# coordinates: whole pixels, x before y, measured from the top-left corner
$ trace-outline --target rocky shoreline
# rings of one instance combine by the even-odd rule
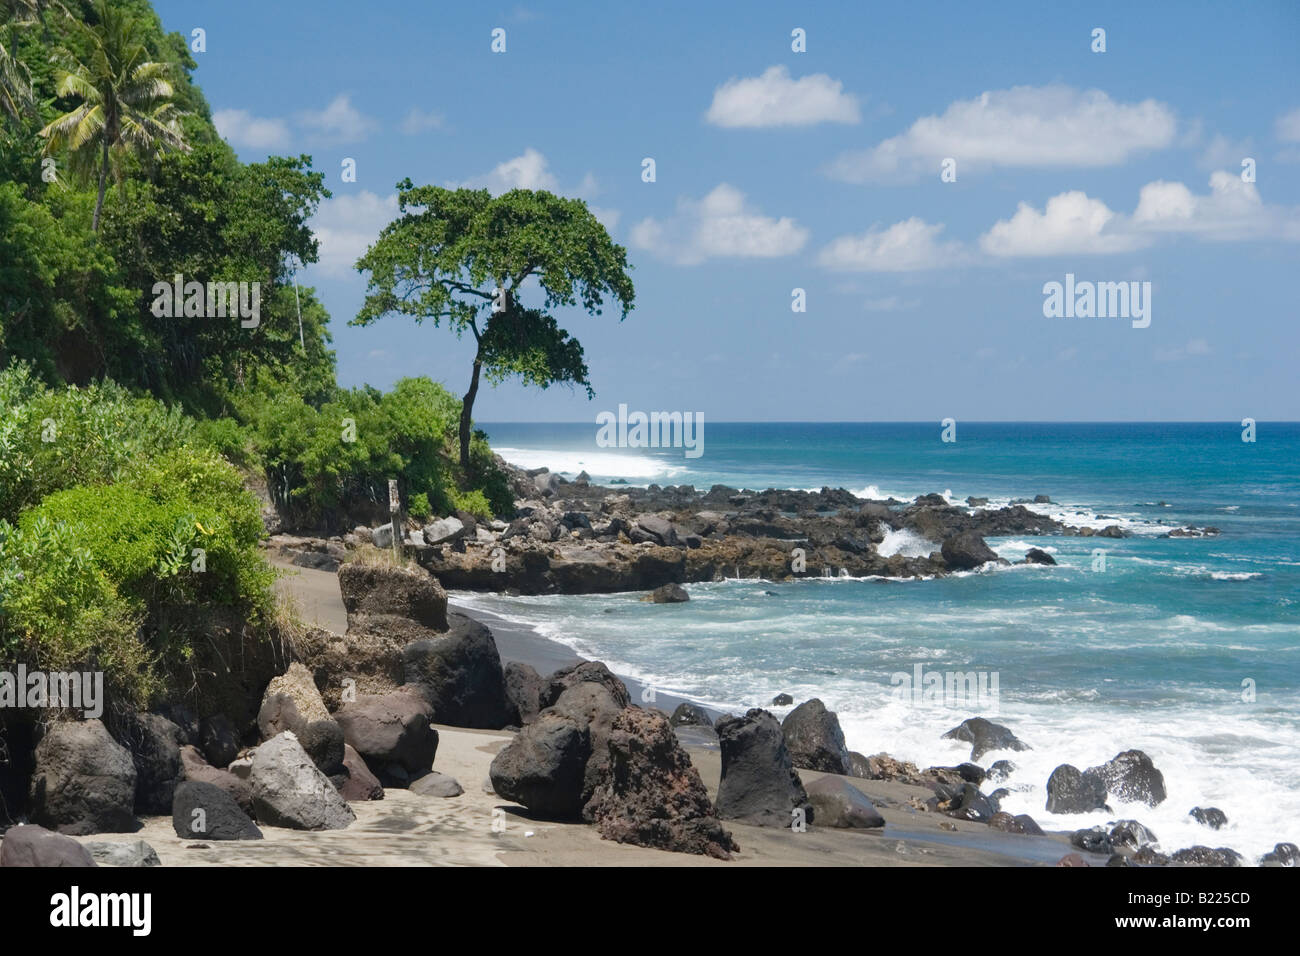
[[[421,525],[409,521],[401,530],[404,544],[417,561],[450,589],[526,594],[577,594],[651,590],[668,585],[746,577],[780,581],[812,576],[910,578],[942,576],[1004,561],[986,545],[985,537],[1016,535],[1121,538],[1131,534],[1118,523],[1102,527],[1072,526],[1029,509],[1025,504],[1051,504],[1046,495],[996,508],[976,497],[959,506],[934,493],[909,501],[862,499],[843,489],[749,491],[718,485],[704,492],[690,486],[608,487],[591,484],[583,474],[571,482],[543,468],[525,472],[501,462],[517,497],[513,519],[485,522],[463,512]],[[393,530],[390,524],[374,528],[361,527],[330,541],[279,536],[274,540],[284,556],[303,566],[334,569],[350,547],[366,544],[391,548]],[[895,532],[908,532],[933,547],[924,557],[881,553],[880,545]],[[1214,536],[1216,528],[1170,528],[1169,536]],[[1033,548],[1025,561],[1055,563],[1045,551]]]

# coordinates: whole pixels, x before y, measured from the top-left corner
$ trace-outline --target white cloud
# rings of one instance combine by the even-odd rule
[[[1272,238],[1300,240],[1300,211],[1266,206],[1261,199],[1256,184],[1244,182],[1239,174],[1220,170],[1209,176],[1210,193],[1198,196],[1181,182],[1156,181],[1143,186],[1132,221],[1134,228],[1142,232],[1185,233],[1206,239],[1227,241]]]
[[[399,211],[396,193],[382,198],[366,189],[354,195],[340,195],[323,201],[309,224],[320,244],[318,268],[327,276],[355,275],[355,262],[379,236],[381,230],[397,217]]]
[[[898,272],[924,270],[959,264],[966,258],[959,242],[939,242],[938,237],[944,228],[942,224],[930,225],[915,216],[882,229],[874,227],[862,234],[837,237],[821,250],[818,259],[820,265],[833,270],[875,272]]]
[[[524,153],[500,163],[488,173],[476,176],[456,185],[473,188],[486,188],[496,196],[512,189],[538,189],[552,191],[558,190],[558,179],[551,173],[546,156],[530,146]]]
[[[352,105],[349,94],[340,94],[333,99],[325,109],[317,111],[303,111],[298,118],[299,125],[308,132],[320,138],[335,142],[353,142],[364,138],[379,125],[372,119],[364,115]]]
[[[1278,117],[1275,123],[1275,134],[1277,139],[1287,142],[1300,142],[1300,107]]]
[[[415,107],[408,112],[401,125],[402,132],[409,135],[416,134],[442,128],[444,121],[443,115],[433,111],[428,111]]]
[[[632,227],[631,244],[661,258],[683,265],[693,265],[712,258],[772,258],[798,253],[806,243],[810,232],[789,217],[773,218],[764,215],[747,201],[743,193],[724,182],[700,200],[680,199],[674,216],[666,220],[647,218]]]
[[[289,143],[289,129],[284,120],[277,118],[259,118],[242,109],[227,109],[215,112],[212,118],[218,133],[233,146],[261,150],[272,150],[283,149]]]
[[[758,77],[733,78],[717,88],[704,119],[714,125],[731,128],[758,128],[788,126],[805,126],[825,122],[854,124],[861,121],[856,97],[844,92],[842,83],[824,74],[815,74],[793,80],[786,65],[772,66]]]
[[[1081,91],[1066,86],[1054,85],[985,92],[975,99],[953,102],[942,115],[921,117],[903,134],[886,140],[869,150],[842,154],[827,169],[830,176],[851,182],[910,180],[924,173],[938,174],[940,161],[949,156],[957,160],[958,176],[995,167],[1101,167],[1121,164],[1137,153],[1169,146],[1174,137],[1177,122],[1169,107],[1150,99],[1134,104],[1117,103],[1100,90]]]
[[[1047,256],[1065,254],[1105,254],[1131,251],[1148,243],[1143,238],[1132,234],[1126,227],[1124,220],[1099,200],[1090,198],[1081,191],[1070,191],[1050,198],[1042,212],[1022,201],[1012,219],[998,221],[980,240],[981,248],[988,254],[999,257],[1018,256]]]
[[[1199,160],[1200,165],[1205,169],[1239,168],[1243,159],[1256,156],[1253,141],[1249,138],[1239,141],[1232,141],[1221,135],[1216,135],[1205,148]]]

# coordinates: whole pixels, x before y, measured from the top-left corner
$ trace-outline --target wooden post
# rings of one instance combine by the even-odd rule
[[[404,532],[401,524],[400,505],[397,483],[396,479],[388,479],[390,515],[394,555],[396,562],[400,565],[402,561]]]

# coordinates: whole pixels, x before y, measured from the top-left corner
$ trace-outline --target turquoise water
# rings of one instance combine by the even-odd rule
[[[510,461],[574,474],[585,468],[596,481],[793,488],[844,487],[862,495],[909,497],[929,492],[990,497],[993,504],[1046,493],[1054,504],[1032,507],[1075,524],[1121,524],[1132,538],[994,538],[989,545],[1014,562],[1031,546],[1046,547],[1059,567],[1021,566],[926,581],[814,579],[784,584],[750,580],[691,585],[691,603],[675,606],[643,605],[634,595],[514,598],[462,594],[466,602],[536,626],[549,636],[663,689],[730,709],[766,704],[778,692],[820,697],[840,715],[851,748],[933,764],[967,760],[970,751],[939,736],[964,718],[981,712],[1011,726],[1034,751],[984,756],[983,765],[1004,756],[1018,765],[1004,808],[1032,814],[1047,827],[1072,828],[1115,818],[1105,812],[1067,817],[1046,815],[1044,781],[1059,762],[1089,767],[1133,746],[1147,751],[1164,774],[1170,798],[1157,808],[1115,806],[1153,828],[1167,850],[1197,843],[1230,846],[1254,858],[1280,840],[1300,841],[1300,476],[1300,425],[1259,423],[1255,443],[1242,442],[1239,424],[958,424],[956,443],[943,443],[936,424],[707,424],[703,456],[688,460],[680,449],[597,449],[595,425],[486,425],[491,442]],[[998,690],[981,698],[928,700],[900,695],[896,675],[912,675],[981,672]],[[1216,833],[1185,816],[1196,805],[1223,808],[1231,822]],[[1161,538],[1164,531],[1187,524],[1218,526],[1218,538]],[[934,544],[897,533],[883,547],[927,554]]]

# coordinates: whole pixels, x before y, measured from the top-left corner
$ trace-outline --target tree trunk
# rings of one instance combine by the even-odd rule
[[[103,205],[105,197],[106,183],[109,159],[107,137],[103,141],[100,175],[99,176],[97,201],[94,211],[92,226],[92,232],[97,233]]]
[[[468,472],[470,461],[469,453],[472,422],[472,410],[478,388],[482,363],[480,356],[476,355],[473,367],[471,382],[468,390],[463,399],[459,433],[460,453],[460,461],[462,468]]]

